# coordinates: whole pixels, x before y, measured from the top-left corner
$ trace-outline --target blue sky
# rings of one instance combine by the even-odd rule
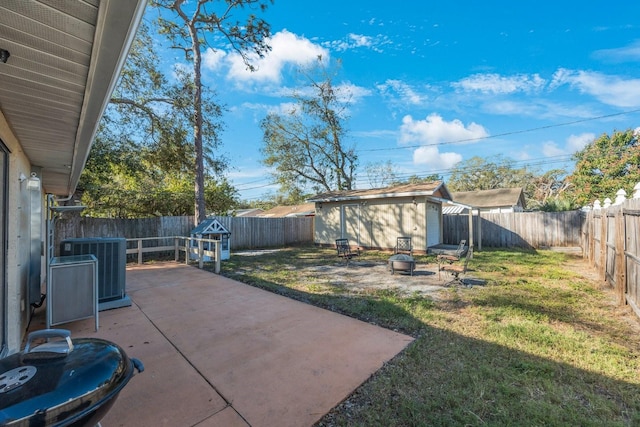
[[[220,101],[227,106],[222,151],[231,161],[230,178],[243,200],[256,200],[277,192],[268,171],[261,163],[262,135],[259,124],[268,112],[286,109],[291,91],[297,88],[296,68],[311,64],[318,55],[343,62],[335,83],[352,96],[347,143],[354,145],[359,156],[358,189],[371,186],[363,168],[370,163],[391,161],[401,176],[441,174],[447,182],[447,171],[458,162],[477,156],[486,157],[501,155],[540,171],[550,168],[574,166],[569,157],[600,134],[640,127],[640,1],[542,1],[538,2],[488,1],[335,1],[276,0],[263,17],[272,25],[271,54],[255,62],[258,72],[247,72],[237,56],[223,45],[204,53],[203,82],[217,91]]]

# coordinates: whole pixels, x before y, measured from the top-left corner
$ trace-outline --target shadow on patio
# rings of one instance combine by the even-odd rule
[[[100,312],[100,330],[95,332],[92,318],[57,326],[71,330],[73,337],[100,337],[114,342],[123,347],[129,356],[138,358],[145,364],[145,372],[135,376],[124,389],[114,406],[103,420],[104,426],[298,426],[311,425],[348,396],[385,363],[406,347],[413,338],[249,286],[227,278],[177,263],[158,263],[127,268],[126,289],[133,302],[133,306]],[[33,319],[30,331],[45,327],[45,313],[42,309]]]

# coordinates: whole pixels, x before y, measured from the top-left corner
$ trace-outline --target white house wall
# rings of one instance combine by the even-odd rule
[[[24,210],[29,208],[24,205],[29,200],[26,196],[26,180],[21,184],[19,178],[21,174],[29,178],[32,169],[29,160],[24,154],[20,145],[8,125],[2,113],[0,113],[0,138],[9,150],[8,193],[7,226],[7,288],[7,342],[9,353],[19,351],[25,329],[28,322],[29,308],[27,300],[27,288],[30,248],[30,223],[24,219],[30,214]]]

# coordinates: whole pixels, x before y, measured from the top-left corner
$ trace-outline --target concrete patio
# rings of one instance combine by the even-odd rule
[[[132,357],[141,359],[146,371],[133,377],[102,422],[103,427],[120,426],[306,426],[314,424],[412,341],[410,337],[252,287],[196,268],[174,263],[157,263],[148,265],[127,267],[126,288],[133,306],[100,312],[100,329],[95,333],[93,318],[56,326],[71,330],[73,337],[99,337],[118,343]],[[43,308],[32,319],[30,331],[45,327]]]

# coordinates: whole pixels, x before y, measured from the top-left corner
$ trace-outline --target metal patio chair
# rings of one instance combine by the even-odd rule
[[[397,242],[395,248],[395,254],[406,254],[410,256],[412,256],[412,244],[411,237],[397,237]]]
[[[457,248],[453,254],[441,254],[437,255],[437,261],[439,265],[445,262],[451,264],[454,262],[459,261],[464,253],[466,242],[466,240],[461,240]]]
[[[348,239],[343,238],[337,239],[335,241],[337,253],[337,256],[344,259],[347,265],[351,259],[360,255],[360,251],[359,248],[356,248],[355,251],[351,249],[351,246]]]
[[[458,263],[446,264],[440,267],[441,272],[442,271],[448,272],[452,275],[452,279],[448,282],[443,285],[448,286],[454,284],[458,284],[463,286],[467,286],[461,277],[465,275],[467,271],[468,267],[469,260],[472,258],[473,248],[469,248],[463,262],[461,259]]]

